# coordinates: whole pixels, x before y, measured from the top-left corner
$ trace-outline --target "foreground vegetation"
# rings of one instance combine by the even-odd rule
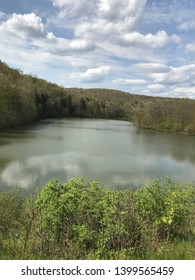
[[[128,188],[124,190],[114,191],[101,186],[98,182],[85,183],[84,178],[75,178],[64,183],[54,179],[37,191],[35,195],[25,198],[20,190],[16,189],[0,194],[0,259],[195,259],[195,186],[188,184],[179,184],[166,177],[153,179],[149,185],[140,186],[136,189]]]
[[[132,122],[136,125],[140,127],[158,130],[166,130],[174,132],[178,132],[191,134],[195,134],[195,100],[170,98],[161,98],[125,93],[120,91],[104,89],[84,89],[74,88],[66,89],[33,76],[24,74],[19,70],[10,68],[4,63],[0,61],[0,129],[4,129],[8,127],[16,126],[43,118],[76,117],[106,118],[127,120]]]

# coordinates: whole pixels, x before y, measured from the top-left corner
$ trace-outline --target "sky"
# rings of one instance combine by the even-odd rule
[[[32,0],[0,0],[0,59],[11,67],[22,70],[26,74],[31,74],[65,87],[94,88],[104,88],[115,89],[137,94],[156,96],[187,98],[195,99],[195,0]]]

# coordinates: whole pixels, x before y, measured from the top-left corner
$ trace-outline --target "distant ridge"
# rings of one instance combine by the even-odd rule
[[[180,133],[195,134],[195,100],[174,98],[154,97],[128,93],[116,90],[106,89],[98,89],[64,88],[42,79],[29,75],[24,74],[21,70],[11,68],[0,60],[0,129],[17,126],[44,118],[81,117],[98,118],[117,119],[126,120],[132,122],[139,127],[157,130],[163,130]]]

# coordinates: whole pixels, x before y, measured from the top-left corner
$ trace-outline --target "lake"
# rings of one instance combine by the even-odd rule
[[[113,188],[125,187],[131,185],[136,186],[148,182],[152,177],[167,175],[178,181],[191,181],[195,182],[195,136],[191,136],[152,131],[144,129],[139,129],[135,127],[130,123],[125,121],[92,119],[49,119],[29,126],[11,129],[0,133],[0,189],[1,191],[17,185],[27,189],[31,189],[44,184],[49,180],[54,177],[64,181],[73,177],[78,177],[83,176],[88,180],[98,180],[104,185]]]

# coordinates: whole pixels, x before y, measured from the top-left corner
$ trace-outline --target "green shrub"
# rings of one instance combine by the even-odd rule
[[[148,222],[156,225],[158,229],[159,238],[167,237],[168,238],[173,238],[181,234],[185,235],[190,229],[190,213],[194,206],[194,187],[190,184],[181,184],[170,181],[172,180],[168,177],[164,177],[160,178],[156,178],[152,180],[151,185],[147,185],[137,190],[136,194],[137,196],[137,202],[138,210],[143,219],[147,220]]]
[[[194,248],[195,236],[195,188],[190,184],[181,184],[173,182],[167,177],[153,179],[150,184],[134,189],[130,188],[116,191],[103,187],[97,182],[86,183],[83,178],[75,178],[63,183],[56,179],[51,180],[44,186],[39,191],[35,196],[23,198],[18,190],[0,194],[0,258],[5,259],[191,259],[195,259],[195,252]]]

